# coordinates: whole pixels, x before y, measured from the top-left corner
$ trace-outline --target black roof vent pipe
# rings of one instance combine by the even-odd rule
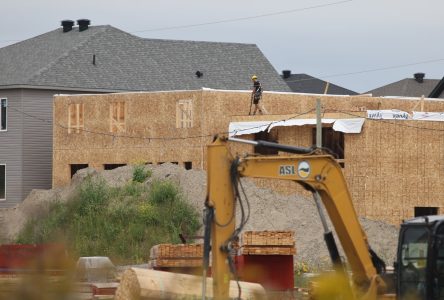
[[[285,79],[286,79],[290,77],[291,75],[291,70],[283,70],[282,72],[284,80]]]
[[[80,19],[76,21],[79,26],[79,31],[81,32],[87,30],[90,24],[90,20],[88,19]]]
[[[61,26],[63,27],[63,31],[64,33],[67,32],[71,31],[74,25],[74,21],[70,20],[64,20],[62,21],[61,22]]]
[[[414,79],[419,83],[423,83],[425,75],[425,73],[415,73],[414,75]]]

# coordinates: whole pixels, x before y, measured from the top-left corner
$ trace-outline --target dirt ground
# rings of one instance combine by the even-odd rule
[[[242,179],[246,194],[250,203],[251,211],[249,221],[244,230],[291,230],[295,231],[297,253],[294,259],[306,263],[315,268],[329,264],[329,258],[323,238],[323,230],[314,201],[297,194],[286,196],[276,193],[271,190],[258,188],[251,180]],[[85,169],[78,172],[74,177],[70,186],[62,189],[44,190],[35,190],[20,204],[12,208],[0,210],[0,219],[1,227],[0,236],[2,242],[12,242],[27,220],[43,216],[48,210],[50,203],[57,200],[62,202],[67,201],[88,173],[94,176],[101,176],[110,186],[121,186],[132,180],[133,166],[126,166],[114,170],[98,172],[92,169]],[[167,163],[159,166],[146,166],[154,172],[146,184],[153,180],[160,179],[167,179],[177,183],[186,197],[187,201],[201,213],[203,208],[206,194],[206,172],[197,170],[188,170],[176,165]],[[392,265],[396,254],[396,248],[398,236],[398,229],[394,226],[380,222],[361,218],[361,223],[372,247],[387,263],[387,265]]]

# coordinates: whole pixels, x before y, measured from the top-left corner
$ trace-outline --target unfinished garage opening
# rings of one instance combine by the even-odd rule
[[[126,166],[126,164],[104,164],[104,170],[111,170],[124,166]]]
[[[278,143],[278,138],[277,131],[273,130],[269,132],[267,131],[262,131],[254,134],[254,140],[259,140],[271,142],[276,143]],[[254,153],[258,154],[267,155],[276,155],[278,154],[278,150],[260,146],[254,146]]]
[[[338,161],[342,168],[344,168],[344,134],[345,133],[333,130],[333,128],[329,127],[322,127],[322,146],[331,150],[335,156],[337,161]],[[316,128],[312,128],[312,144],[316,146]]]
[[[70,170],[71,178],[78,172],[76,171],[83,169],[88,168],[89,165],[87,164],[70,164]]]
[[[438,207],[414,207],[414,216],[417,217],[433,215],[438,215]]]

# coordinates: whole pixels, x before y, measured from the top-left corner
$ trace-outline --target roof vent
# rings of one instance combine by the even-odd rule
[[[203,76],[203,73],[199,71],[196,71],[195,75],[199,78]]]
[[[291,70],[283,70],[282,72],[284,80],[285,79],[286,79],[290,77],[291,75]]]
[[[415,73],[414,75],[414,79],[419,83],[423,83],[425,75],[425,73]]]
[[[90,24],[90,20],[88,19],[80,19],[76,21],[79,26],[79,31],[81,32],[87,30]]]
[[[74,25],[74,21],[70,20],[64,20],[62,21],[61,22],[61,26],[63,27],[63,31],[64,33],[67,32],[71,31]]]

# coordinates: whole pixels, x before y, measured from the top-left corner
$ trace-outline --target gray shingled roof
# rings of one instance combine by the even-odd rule
[[[367,92],[372,94],[374,96],[391,96],[414,97],[421,97],[423,94],[426,98],[428,96],[439,82],[439,80],[433,79],[423,79],[423,82],[421,83],[412,78],[407,78],[378,88],[377,88]]]
[[[282,75],[285,82],[286,82],[293,92],[300,93],[309,93],[322,94],[324,93],[327,82],[317,78],[311,76],[306,74],[291,74],[287,79]],[[359,93],[353,91],[339,86],[331,83],[330,82],[327,94],[338,95],[355,95]]]
[[[61,28],[4,48],[0,48],[0,87],[20,85],[98,90],[143,90],[147,91],[170,90],[190,90],[205,87],[219,89],[244,90],[251,88],[251,74],[257,74],[265,90],[278,91],[291,91],[256,45],[250,44],[147,39],[137,37],[110,26],[92,26],[81,32],[75,27],[71,32],[63,33]],[[198,70],[204,75],[199,78],[195,75]],[[93,62],[93,55],[95,55],[95,66]]]

